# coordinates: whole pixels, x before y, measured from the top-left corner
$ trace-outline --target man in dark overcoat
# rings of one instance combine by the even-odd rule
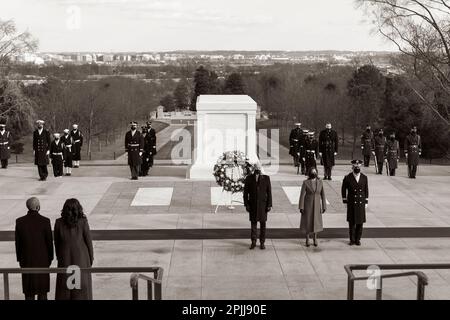
[[[152,126],[152,122],[148,121],[147,124],[147,128],[148,132],[146,136],[147,151],[148,159],[148,164],[150,170],[153,166],[154,161],[154,157],[157,153],[157,138],[155,129]]]
[[[408,177],[412,179],[416,179],[417,168],[419,164],[419,159],[422,151],[421,138],[417,133],[417,127],[413,127],[410,134],[406,137],[404,145],[404,150],[407,161],[408,169]]]
[[[256,164],[254,172],[246,178],[245,182],[243,195],[244,199],[244,205],[249,215],[249,219],[251,223],[251,244],[250,249],[254,249],[256,247],[257,235],[257,223],[260,222],[260,248],[265,250],[266,229],[267,213],[271,211],[272,207],[272,197],[270,177],[261,173],[261,164]]]
[[[10,157],[10,149],[12,142],[12,136],[10,132],[6,130],[6,120],[2,119],[0,119],[0,154],[1,168],[3,169],[7,169],[8,165],[8,161]]]
[[[56,178],[61,177],[63,176],[64,154],[64,145],[61,140],[60,135],[59,133],[54,133],[54,142],[53,140],[50,146],[50,157],[52,161],[53,173]]]
[[[366,221],[366,209],[368,202],[369,195],[368,180],[367,176],[361,173],[361,164],[364,163],[360,160],[353,160],[352,162],[353,171],[344,177],[341,190],[343,203],[347,205],[347,221],[349,224],[350,245],[355,245],[360,246],[363,228],[363,225]]]
[[[317,169],[317,157],[319,150],[319,145],[314,135],[316,133],[312,131],[311,131],[309,132],[308,133],[308,137],[305,143],[304,152],[305,171],[305,175],[307,176],[309,175],[309,171],[313,168]]]
[[[40,181],[45,181],[48,176],[48,171],[47,166],[49,163],[49,157],[51,140],[50,136],[50,132],[44,128],[44,121],[38,119],[37,123],[37,128],[33,134],[33,151],[35,159],[35,164],[38,168],[39,175],[40,177]]]
[[[377,163],[377,174],[383,175],[384,150],[386,142],[386,136],[385,138],[383,129],[379,129],[378,133],[374,138],[374,153],[375,159]]]
[[[335,157],[338,153],[338,136],[336,131],[332,130],[331,122],[326,124],[326,129],[321,131],[319,137],[319,154],[321,158],[321,163],[324,167],[324,180],[332,180],[331,176],[332,174],[332,169],[335,164]]]
[[[295,124],[295,128],[291,130],[289,138],[290,146],[289,153],[293,158],[294,162],[294,166],[298,167],[301,166],[302,168],[302,174],[304,174],[304,166],[301,165],[302,160],[301,157],[302,150],[304,143],[304,138],[303,131],[301,128],[301,123],[299,122]]]
[[[38,199],[33,197],[27,200],[26,204],[28,211],[27,215],[21,217],[16,220],[15,233],[15,244],[17,260],[21,268],[49,268],[54,258],[53,241],[53,237],[51,228],[50,219],[46,218],[39,214],[40,208],[40,204]],[[47,300],[47,295],[50,290],[50,278],[49,274],[22,274],[22,288],[26,300],[34,300],[36,295],[39,300]]]
[[[83,141],[84,139],[83,135],[79,129],[78,128],[78,124],[73,124],[73,128],[71,132],[71,135],[73,139],[73,158],[74,168],[79,168],[80,164],[81,156],[81,149],[83,145]]]
[[[137,126],[138,126],[137,122],[130,122],[130,131],[127,132],[125,138],[125,150],[128,154],[128,164],[130,168],[131,174],[131,180],[138,180],[138,176],[140,171],[140,167],[142,163],[142,157],[144,150],[144,140],[141,133],[137,130]]]
[[[374,148],[373,141],[374,136],[370,125],[367,125],[365,130],[361,136],[361,146],[362,154],[364,158],[364,167],[369,167],[370,163],[370,159],[373,152],[374,152]]]

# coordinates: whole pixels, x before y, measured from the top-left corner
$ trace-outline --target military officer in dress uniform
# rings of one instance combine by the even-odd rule
[[[408,170],[408,174],[409,178],[414,179],[416,178],[417,169],[419,162],[419,158],[422,152],[421,139],[420,135],[417,134],[417,127],[414,126],[411,130],[411,133],[406,137],[404,145],[405,155],[407,159]]]
[[[156,131],[155,130],[152,126],[152,122],[148,121],[147,124],[148,134],[147,132],[146,138],[148,146],[148,150],[149,162],[148,167],[149,165],[149,169],[153,167],[154,159],[154,157],[157,153],[156,143],[157,143]]]
[[[8,161],[10,157],[10,146],[12,143],[12,137],[9,131],[6,130],[6,120],[2,119],[0,119],[0,154],[1,168],[3,169],[7,169],[8,165]]]
[[[131,180],[138,180],[138,176],[140,171],[140,167],[142,163],[142,159],[141,158],[143,154],[144,150],[144,140],[141,133],[137,130],[137,126],[138,126],[137,122],[130,122],[130,131],[127,132],[125,138],[125,150],[128,154],[128,165],[130,166],[131,176]]]
[[[377,163],[377,174],[378,174],[382,175],[383,171],[384,151],[386,142],[386,139],[384,135],[383,129],[380,129],[377,136],[374,137],[374,156]]]
[[[79,168],[80,164],[81,156],[81,150],[83,143],[83,136],[81,132],[78,128],[78,124],[73,124],[73,128],[71,132],[71,135],[73,139],[73,148],[72,146],[73,154],[73,159],[74,168]]]
[[[305,153],[304,157],[305,165],[305,175],[309,177],[309,171],[313,168],[317,169],[317,163],[316,163],[318,152],[319,152],[318,143],[314,136],[315,132],[310,131],[309,133],[308,131],[308,138],[305,143]]]
[[[362,152],[364,159],[364,165],[365,167],[369,167],[370,163],[371,154],[374,150],[373,139],[374,138],[372,130],[370,125],[366,125],[366,131],[362,133],[361,140],[361,146]]]
[[[326,124],[326,129],[321,131],[319,137],[319,154],[321,158],[321,163],[324,167],[324,180],[332,180],[331,176],[332,174],[332,168],[335,164],[335,157],[338,153],[338,136],[336,131],[332,130],[332,126],[330,122]]]
[[[301,149],[303,146],[304,140],[303,131],[301,128],[301,123],[297,123],[295,124],[296,128],[292,129],[289,137],[290,147],[289,153],[293,158],[294,162],[294,166],[298,168],[301,166],[300,159]],[[303,170],[302,169],[302,174],[304,174]]]
[[[37,120],[37,128],[33,134],[33,151],[35,159],[35,165],[37,165],[40,178],[40,181],[45,181],[48,176],[48,171],[47,166],[49,163],[49,157],[51,140],[49,131],[44,128],[45,121],[41,120]]]
[[[395,176],[395,173],[398,166],[398,162],[400,157],[400,152],[399,143],[395,138],[395,133],[391,133],[388,140],[386,142],[384,150],[384,156],[387,167],[388,173],[389,171],[389,176]]]
[[[73,164],[73,138],[70,134],[70,133],[69,129],[64,129],[64,134],[61,138],[61,142],[63,143],[64,147],[63,156],[64,154],[64,174],[67,176],[71,176]]]
[[[63,176],[64,152],[65,147],[60,138],[61,138],[59,133],[54,133],[54,141],[51,143],[50,148],[50,157],[52,161],[53,172],[56,179]]]
[[[367,176],[361,173],[361,164],[364,163],[360,160],[352,160],[352,170],[353,172],[344,177],[341,190],[343,203],[347,205],[347,221],[349,224],[349,234],[350,240],[349,245],[354,245],[361,246],[360,238],[362,237],[363,225],[366,221],[366,208],[368,203],[369,193]]]
[[[142,136],[144,140],[144,151],[142,157],[142,163],[140,168],[140,172],[139,176],[148,176],[150,158],[149,157],[149,149],[148,140],[146,139],[148,135],[148,130],[147,126],[142,126],[141,128]]]

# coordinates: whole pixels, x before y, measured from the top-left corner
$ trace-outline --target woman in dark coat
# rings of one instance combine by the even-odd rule
[[[299,202],[299,208],[301,215],[300,231],[306,235],[306,246],[309,247],[309,237],[311,233],[313,234],[314,246],[318,246],[317,239],[317,233],[323,231],[322,215],[326,210],[326,199],[322,181],[317,176],[317,169],[311,168],[308,180],[303,181]]]
[[[58,262],[58,267],[65,268],[69,266],[77,266],[81,268],[90,268],[93,263],[93,248],[88,221],[78,200],[74,199],[70,199],[65,202],[61,215],[62,217],[55,221],[54,236],[56,255]],[[56,300],[92,300],[92,279],[91,274],[81,272],[81,287],[78,289],[69,289],[67,285],[67,278],[72,274],[58,274],[57,277],[55,297]]]

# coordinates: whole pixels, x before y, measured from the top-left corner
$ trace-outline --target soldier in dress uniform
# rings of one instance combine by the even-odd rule
[[[45,181],[48,176],[48,171],[47,166],[49,163],[49,157],[51,140],[49,131],[44,128],[45,121],[41,120],[37,120],[37,128],[33,134],[33,151],[35,159],[35,165],[37,165],[40,178],[40,181]]]
[[[152,127],[152,123],[151,121],[147,121],[147,126],[148,132],[147,137],[149,148],[149,156],[150,154],[149,161],[149,167],[150,169],[153,165],[154,156],[157,154],[157,150],[156,146],[157,142],[156,132],[154,128]]]
[[[138,126],[137,122],[130,122],[130,131],[127,132],[125,138],[125,150],[128,154],[128,165],[130,166],[131,176],[131,180],[138,180],[138,176],[140,171],[140,167],[142,163],[142,159],[141,158],[143,154],[144,150],[144,140],[141,133],[137,130],[137,126]]]
[[[406,137],[404,145],[405,155],[407,159],[408,170],[408,174],[409,178],[414,179],[416,178],[417,169],[419,162],[419,158],[422,152],[421,139],[420,135],[417,134],[417,127],[414,126],[411,130],[411,133]]]
[[[395,173],[398,166],[398,162],[400,157],[400,152],[399,143],[395,138],[395,133],[391,133],[388,140],[386,142],[384,150],[384,155],[385,161],[387,165],[387,169],[389,172],[389,176],[395,176]]]
[[[50,157],[52,161],[53,172],[56,179],[63,176],[64,152],[65,146],[61,140],[60,138],[61,138],[59,133],[54,133],[54,141],[51,143],[50,148]]]
[[[8,165],[8,161],[10,157],[10,146],[12,143],[12,137],[10,132],[6,130],[6,120],[2,119],[0,119],[0,154],[1,168],[3,169],[7,169]]]
[[[308,138],[305,143],[305,152],[304,156],[305,166],[305,175],[308,176],[309,174],[310,169],[313,168],[317,169],[317,163],[316,165],[317,155],[319,151],[318,144],[318,143],[314,136],[314,132],[310,131],[309,133],[308,131]]]
[[[67,176],[71,176],[72,169],[73,165],[73,138],[70,134],[69,128],[64,130],[64,134],[61,138],[61,141],[64,145],[64,152],[63,150],[64,158],[64,174]]]
[[[319,137],[319,154],[321,158],[321,163],[324,167],[324,180],[332,180],[331,176],[332,174],[332,169],[335,164],[335,157],[338,153],[338,136],[336,131],[332,130],[332,126],[330,122],[326,124],[326,129],[321,131]]]
[[[79,168],[80,164],[81,156],[81,149],[83,145],[83,136],[81,132],[78,128],[78,124],[73,124],[73,128],[71,132],[71,135],[73,139],[73,148],[72,146],[73,154],[73,159],[74,168]]]
[[[142,126],[141,128],[142,132],[142,136],[144,140],[144,151],[142,157],[142,164],[140,170],[140,175],[138,176],[146,176],[148,175],[150,158],[149,157],[149,147],[148,140],[146,139],[148,135],[148,130],[147,126]]]
[[[374,138],[372,130],[370,125],[367,125],[365,130],[361,136],[361,144],[362,154],[364,158],[364,165],[365,167],[369,167],[370,163],[371,153],[372,153],[374,149],[373,140]]]
[[[289,153],[293,158],[294,162],[294,166],[298,168],[299,167],[301,166],[301,150],[303,146],[304,142],[303,130],[301,128],[301,123],[295,123],[295,128],[291,130],[290,137],[289,135],[290,148]],[[304,174],[304,169],[302,165],[302,174]]]
[[[352,170],[353,172],[344,177],[341,190],[343,202],[347,207],[347,221],[349,224],[349,234],[350,240],[349,245],[354,245],[361,246],[360,238],[362,237],[363,225],[366,221],[366,208],[368,203],[369,193],[367,176],[361,173],[361,164],[364,163],[360,160],[352,160]]]
[[[386,142],[386,138],[384,135],[383,129],[380,129],[377,136],[374,137],[374,156],[377,163],[377,174],[378,174],[382,175],[383,171],[384,151]]]

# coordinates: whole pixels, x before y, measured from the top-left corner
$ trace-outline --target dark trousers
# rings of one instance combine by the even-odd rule
[[[414,178],[416,177],[417,169],[417,165],[408,165],[408,174],[410,178]]]
[[[47,165],[38,165],[38,172],[41,179],[46,179],[48,176],[48,172]]]
[[[378,173],[381,174],[383,173],[383,162],[379,162],[377,163],[378,167]]]
[[[57,177],[62,176],[63,174],[63,164],[62,162],[60,163],[52,164],[54,176]]]
[[[362,236],[363,228],[363,224],[359,224],[349,223],[349,233],[350,241],[354,243],[355,242],[360,241],[360,240]]]
[[[397,169],[390,169],[389,172],[390,177],[391,176],[395,176],[396,170]]]
[[[8,165],[8,159],[2,159],[1,162],[1,168],[2,168],[6,169]]]
[[[364,165],[365,167],[369,167],[370,163],[370,160],[371,156],[369,155],[364,155]]]
[[[332,167],[324,166],[324,176],[330,178],[331,178],[332,172]]]
[[[39,294],[35,295],[25,294],[25,300],[35,300],[35,296],[37,296],[37,300],[47,300],[47,294]]]
[[[140,165],[138,165],[134,166],[130,165],[131,177],[134,178],[138,178],[138,177],[140,170]]]
[[[260,233],[259,240],[260,238],[260,243],[264,244],[266,237],[266,222],[264,221],[260,221]],[[252,242],[256,242],[258,237],[257,236],[257,222],[253,222],[252,220],[251,225],[251,240]]]

